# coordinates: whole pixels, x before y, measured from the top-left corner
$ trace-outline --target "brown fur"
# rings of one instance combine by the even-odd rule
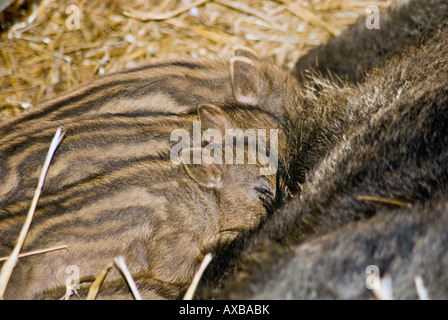
[[[308,97],[304,91],[304,109],[312,116],[306,117],[310,133],[298,131],[296,148],[299,180],[301,192],[248,237],[234,243],[229,251],[222,254],[222,258],[214,261],[204,278],[204,288],[214,287],[208,293],[207,298],[218,292],[218,298],[285,297],[286,283],[293,281],[294,273],[286,273],[286,268],[292,267],[296,248],[300,252],[300,246],[313,238],[324,235],[355,221],[366,220],[388,208],[391,215],[396,206],[358,199],[359,194],[394,199],[417,206],[436,197],[441,192],[446,192],[448,183],[447,142],[448,70],[448,31],[445,26],[433,38],[386,60],[359,85],[335,86],[324,86],[318,95],[313,95],[313,85]],[[309,284],[296,282],[289,290],[293,297],[319,297],[307,291],[301,292]],[[354,243],[344,248],[350,253],[361,249]],[[235,269],[235,276],[226,282],[224,274],[230,274]],[[284,270],[287,275],[280,280],[274,276]],[[273,284],[269,279],[277,279],[276,289],[270,294]],[[313,264],[302,257],[303,268]],[[291,128],[302,128],[303,120],[296,118],[298,125]],[[346,274],[340,271],[335,277],[340,281]],[[220,291],[218,281],[223,281],[224,289]],[[303,159],[309,166],[305,167],[300,164]],[[324,280],[317,275],[318,282],[322,284]],[[324,290],[315,283],[315,290]],[[440,252],[441,247],[435,247],[434,252]],[[338,239],[350,237],[339,234]],[[304,153],[302,145],[309,146]],[[331,297],[322,293],[321,297]],[[326,260],[330,269],[332,264]]]
[[[71,249],[21,259],[15,269],[5,297],[16,299],[59,297],[64,288],[67,265],[78,266],[82,277],[93,277],[118,255],[124,255],[132,274],[138,279],[145,298],[175,298],[185,290],[204,255],[217,246],[227,245],[238,235],[258,225],[269,214],[275,201],[282,193],[283,183],[280,175],[260,176],[260,165],[173,164],[169,158],[174,142],[169,140],[173,129],[185,129],[191,133],[193,120],[200,120],[204,129],[216,128],[223,132],[227,128],[279,129],[279,161],[282,166],[286,161],[283,109],[293,105],[296,96],[297,84],[291,76],[277,68],[252,56],[248,58],[240,49],[230,63],[218,62],[173,61],[147,66],[100,78],[48,102],[1,126],[0,153],[3,161],[0,165],[0,255],[8,255],[12,249],[28,209],[45,155],[56,128],[61,127],[67,132],[53,159],[23,252],[64,244],[69,245]],[[113,288],[115,283],[122,283],[121,277],[115,269],[107,278],[105,288]],[[118,289],[111,294],[106,290],[102,298],[124,297],[125,289]],[[261,107],[251,106],[247,102],[255,103]]]

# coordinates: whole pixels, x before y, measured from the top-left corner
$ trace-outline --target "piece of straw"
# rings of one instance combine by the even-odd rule
[[[24,224],[18,238],[17,243],[11,254],[4,264],[1,270],[0,277],[0,299],[3,300],[5,291],[7,286],[13,270],[18,260],[18,256],[26,238],[28,231],[30,227],[37,204],[49,166],[57,147],[61,142],[64,136],[64,134],[60,128],[58,128],[50,146],[45,162],[40,175],[37,187],[35,191],[31,206],[28,213]]]
[[[307,9],[302,6],[298,6],[294,4],[288,2],[284,0],[276,0],[281,3],[284,4],[288,11],[299,18],[308,23],[324,29],[328,32],[333,36],[338,36],[337,32],[335,32],[331,26],[330,26],[324,21],[315,15],[314,13]]]
[[[384,203],[391,204],[399,206],[413,207],[412,206],[410,203],[401,201],[399,200],[388,198],[379,197],[363,195],[359,195],[358,198],[360,200],[371,201]]]
[[[430,300],[429,295],[424,285],[422,277],[419,275],[417,275],[414,279],[414,281],[419,299],[422,300]]]
[[[112,264],[108,264],[99,274],[91,285],[86,299],[89,300],[95,300],[101,286],[105,278],[112,267],[113,266]]]
[[[190,285],[185,295],[184,296],[183,300],[192,300],[198,284],[203,274],[203,273],[212,259],[212,256],[209,252],[204,258]]]
[[[271,25],[277,27],[278,29],[278,26],[269,19],[269,17],[257,11],[247,7],[243,7],[240,5],[235,4],[235,2],[233,2],[225,0],[215,0],[214,2],[221,5],[232,9],[246,14],[254,16],[267,22]]]
[[[390,276],[388,275],[389,276],[385,276],[381,279],[379,279],[379,288],[373,288],[372,291],[377,300],[393,300],[392,287],[392,280]]]
[[[132,10],[127,10],[123,12],[124,15],[144,21],[155,20],[157,21],[170,19],[179,15],[191,9],[191,8],[200,6],[211,0],[198,0],[198,1],[191,3],[191,4],[174,11],[159,14],[150,12],[145,12],[143,13],[138,11]]]
[[[119,269],[127,282],[136,301],[137,300],[142,300],[142,299],[136,285],[134,280],[125,262],[124,256],[120,256],[116,258],[115,257],[114,261],[116,265]]]
[[[41,254],[55,251],[64,249],[68,249],[70,247],[67,245],[60,245],[62,246],[57,246],[44,249],[40,249],[23,253],[18,254],[18,258],[28,257],[29,256]],[[10,257],[8,256],[4,257],[2,257],[0,258],[0,262],[5,261]]]

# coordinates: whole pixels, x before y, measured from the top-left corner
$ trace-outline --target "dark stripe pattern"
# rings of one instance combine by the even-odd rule
[[[138,277],[143,286],[153,283],[164,283],[163,290],[147,292],[146,298],[173,298],[173,292],[180,294],[185,290],[204,255],[215,247],[230,241],[244,231],[254,227],[268,214],[274,211],[270,207],[279,193],[281,182],[278,176],[268,177],[260,176],[258,165],[224,166],[223,188],[218,190],[203,188],[189,176],[183,165],[174,165],[170,159],[170,150],[177,141],[170,141],[170,133],[176,129],[184,129],[191,133],[193,120],[198,120],[197,107],[202,103],[215,103],[228,113],[237,129],[282,128],[283,90],[275,86],[288,83],[284,73],[269,65],[258,64],[265,83],[260,94],[260,106],[235,104],[227,62],[200,62],[175,61],[146,66],[102,77],[42,105],[0,127],[0,250],[0,256],[7,256],[14,246],[29,207],[50,142],[58,127],[62,127],[66,134],[52,161],[23,251],[28,251],[66,244],[71,250],[38,255],[21,259],[14,272],[7,290],[7,298],[32,298],[63,286],[67,277],[66,268],[72,266],[78,268],[81,278],[94,276],[117,255],[124,255],[131,272]],[[110,286],[121,278],[115,269],[108,277],[106,286]],[[281,156],[284,145],[280,145],[280,163],[286,162]]]

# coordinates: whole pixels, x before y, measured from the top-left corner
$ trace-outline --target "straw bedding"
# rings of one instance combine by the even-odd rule
[[[40,1],[18,0],[4,0],[10,6],[0,14],[0,121],[15,115],[43,100],[54,96],[59,92],[67,90],[100,74],[116,71],[157,60],[179,57],[185,58],[218,57],[228,56],[232,47],[237,45],[250,47],[263,57],[269,57],[275,63],[291,70],[297,58],[312,48],[326,41],[329,37],[338,35],[361,15],[366,15],[366,7],[372,4],[384,9],[396,0],[373,1],[355,0],[307,0],[238,1],[224,0],[144,0],[131,1],[109,0],[105,1],[93,0],[44,0]],[[76,22],[75,17],[79,12],[79,28],[72,28]]]

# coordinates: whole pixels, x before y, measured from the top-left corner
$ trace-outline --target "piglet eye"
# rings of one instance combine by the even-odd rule
[[[255,187],[254,190],[259,194],[258,197],[260,199],[263,204],[263,206],[267,209],[268,213],[272,213],[272,207],[274,202],[274,198],[272,193],[270,189],[262,187]]]
[[[254,188],[257,192],[262,194],[263,195],[267,195],[271,194],[271,191],[269,189],[261,187],[258,187]]]
[[[270,189],[263,187],[256,187],[253,189],[257,191],[259,195],[258,197],[262,200],[264,204],[272,204],[274,200],[273,194],[272,193]]]

